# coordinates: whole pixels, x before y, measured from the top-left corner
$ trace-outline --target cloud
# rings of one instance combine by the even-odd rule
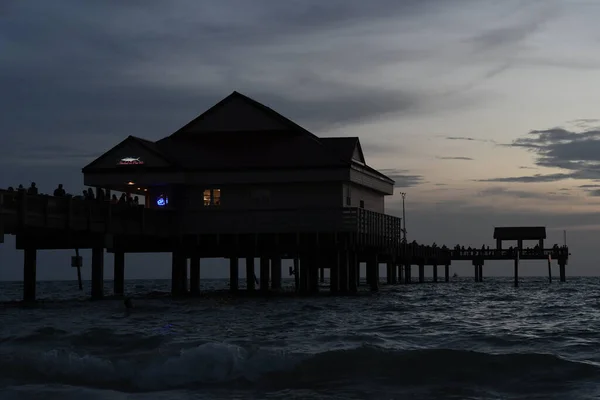
[[[386,175],[395,181],[394,187],[399,188],[403,188],[416,186],[424,183],[424,178],[420,175],[406,174],[411,171],[399,169],[381,169],[380,172]]]
[[[523,199],[542,199],[549,200],[562,197],[561,196],[567,195],[570,193],[565,193],[549,192],[545,193],[529,191],[519,190],[515,190],[502,187],[492,187],[480,191],[479,194],[483,196],[498,196],[511,197]]]
[[[437,159],[444,160],[459,160],[472,161],[475,159],[468,157],[464,157],[460,156],[456,157],[446,157],[438,156]]]
[[[446,140],[461,141],[477,142],[486,143],[490,143],[494,144],[496,143],[494,140],[490,139],[484,139],[471,137],[455,136],[446,136],[445,138]]]
[[[517,148],[523,148],[534,154],[536,165],[540,167],[564,169],[570,172],[550,174],[546,175],[538,174],[531,176],[526,176],[488,179],[482,181],[495,182],[523,182],[527,183],[560,181],[566,179],[600,179],[600,129],[591,129],[578,132],[559,127],[548,129],[530,131],[527,137],[518,138],[506,146]]]
[[[508,182],[523,183],[533,183],[550,182],[554,182],[572,178],[572,174],[557,173],[553,174],[548,174],[546,175],[538,174],[531,176],[523,176],[505,177],[484,179],[474,180],[480,182],[503,182],[510,183]]]
[[[539,168],[527,166],[519,166],[519,169],[526,169],[535,170]]]

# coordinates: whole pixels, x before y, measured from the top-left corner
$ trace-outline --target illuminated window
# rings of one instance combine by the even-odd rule
[[[221,190],[219,189],[206,189],[204,192],[203,196],[203,200],[204,206],[209,206],[213,205],[217,206],[221,204]]]

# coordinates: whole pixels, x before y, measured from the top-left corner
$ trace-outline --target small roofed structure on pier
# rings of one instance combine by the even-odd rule
[[[384,214],[384,196],[393,195],[394,180],[367,165],[358,137],[320,138],[266,106],[237,92],[233,93],[169,136],[157,141],[130,136],[82,169],[85,185],[143,196],[146,207],[182,210],[197,215],[196,210],[203,213],[201,222],[186,220],[188,224],[198,223],[198,229],[213,233],[223,230],[231,231],[234,220],[238,221],[243,211],[260,211],[266,216],[266,210],[301,210],[352,207]],[[263,220],[285,225],[285,221],[280,221],[281,212]],[[252,230],[257,228],[239,223],[235,228]],[[222,211],[237,211],[236,215]],[[328,224],[322,218],[320,224]]]
[[[538,245],[542,250],[544,247],[544,239],[546,239],[546,227],[498,227],[494,229],[494,239],[496,239],[497,249],[502,250],[502,241],[517,241],[517,248],[522,249],[524,240],[533,241],[538,241]]]

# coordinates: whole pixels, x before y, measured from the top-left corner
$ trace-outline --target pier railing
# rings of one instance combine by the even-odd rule
[[[296,209],[254,209],[232,210],[218,208],[187,210],[182,218],[173,209],[153,209],[122,204],[112,204],[106,201],[88,200],[69,197],[57,197],[45,195],[30,195],[16,191],[0,191],[0,212],[4,220],[4,233],[14,233],[23,228],[103,232],[115,234],[170,236],[178,233],[185,234],[268,233],[336,232],[355,233],[359,244],[399,247],[401,238],[401,219],[393,216],[353,207]]]

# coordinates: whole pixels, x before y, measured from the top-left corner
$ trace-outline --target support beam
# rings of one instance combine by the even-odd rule
[[[514,287],[518,287],[519,285],[519,258],[515,258],[514,263]]]
[[[122,251],[115,251],[113,257],[114,255],[114,294],[118,296],[124,295],[124,279],[125,257],[125,253]]]
[[[432,268],[433,270],[433,282],[436,283],[438,282],[438,268],[437,264],[434,264]]]
[[[449,267],[450,267],[449,264],[446,264],[445,267],[445,282],[449,282],[450,277],[449,274],[450,274]]]
[[[474,269],[474,278],[475,282],[479,282],[479,271],[478,264],[474,263],[473,265]]]
[[[190,258],[190,293],[196,295],[200,293],[200,273],[201,259],[199,254],[193,254]]]
[[[424,264],[422,263],[420,264],[419,265],[419,283],[424,283],[425,279],[424,278]]]
[[[104,295],[104,248],[100,247],[92,248],[92,268],[91,275],[92,281],[91,296],[92,300],[102,299]]]
[[[319,270],[319,277],[320,283],[324,283],[325,281],[325,269],[324,267],[320,267]]]
[[[483,264],[479,264],[478,268],[478,272],[479,282],[483,282]]]
[[[37,250],[34,248],[26,248],[24,251],[24,277],[23,298],[25,302],[30,302],[35,301],[36,297],[36,288]]]
[[[255,290],[255,261],[254,257],[247,257],[246,260],[246,283],[247,291],[252,292],[256,291]]]
[[[230,291],[233,292],[237,292],[239,288],[239,261],[238,257],[231,257],[230,260]]]

